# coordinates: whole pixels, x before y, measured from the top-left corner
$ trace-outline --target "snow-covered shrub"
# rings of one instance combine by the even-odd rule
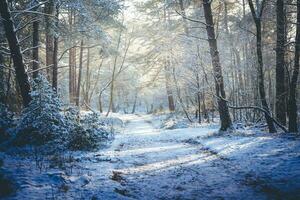
[[[13,115],[8,109],[5,105],[0,103],[0,144],[8,139],[9,139],[9,135],[8,130],[13,127]]]
[[[40,75],[39,77],[35,79],[32,83],[32,90],[31,94],[32,100],[29,105],[23,110],[18,123],[16,130],[16,134],[15,143],[18,145],[24,145],[28,144],[41,145],[45,144],[51,141],[57,140],[61,142],[65,139],[67,132],[63,114],[62,115],[60,111],[61,105],[61,101],[53,90],[44,76]]]
[[[75,127],[80,121],[80,112],[78,108],[76,107],[69,107],[64,110],[64,119],[68,132],[72,132],[73,129],[75,129]]]
[[[96,113],[91,113],[86,115],[82,118],[81,122],[86,129],[91,129],[92,133],[93,131],[95,135],[98,135],[101,140],[107,140],[112,138],[113,136],[113,130],[111,129],[111,125],[104,122],[100,115],[99,115]]]
[[[105,126],[98,115],[94,113],[90,114],[88,114],[83,117],[79,122],[75,124],[74,128],[70,133],[69,148],[72,150],[91,150],[95,149],[99,146],[100,142],[110,140],[108,139],[112,138],[113,133]]]
[[[174,114],[170,114],[168,115],[163,119],[162,124],[160,128],[167,129],[175,129],[186,128],[190,125],[189,124],[188,120],[181,116],[179,116]]]

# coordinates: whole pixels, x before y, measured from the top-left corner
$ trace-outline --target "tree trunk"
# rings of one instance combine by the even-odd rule
[[[55,36],[54,39],[54,43],[53,60],[53,67],[52,82],[52,86],[53,90],[57,92],[58,82],[58,56],[57,58],[58,54],[58,36]],[[56,15],[57,19],[59,15],[59,9],[57,5],[56,7]],[[58,21],[56,18],[56,28],[58,25]]]
[[[174,110],[175,112],[175,105],[174,101],[173,94],[170,84],[170,73],[169,75],[170,71],[169,73],[168,68],[169,67],[165,66],[165,76],[166,90],[168,99],[168,103],[169,111],[173,112]]]
[[[54,44],[53,61],[54,61],[53,64],[52,82],[52,88],[55,90],[53,91],[57,91],[58,83],[58,62],[57,58],[58,52],[58,37],[55,37],[54,40]]]
[[[76,56],[75,51],[75,47],[69,49],[69,100],[72,105],[75,101],[74,102],[75,92],[75,87],[74,83],[76,78],[75,75],[75,68],[76,70],[75,64]],[[71,8],[68,12],[69,17],[68,21],[69,20],[70,31],[72,32],[73,25],[75,20],[74,13],[74,12]],[[72,43],[71,45],[73,45]]]
[[[76,106],[79,106],[80,101],[80,97],[81,83],[82,70],[83,66],[82,67],[83,63],[83,40],[81,40],[80,49],[79,65],[78,80],[77,85],[78,83],[77,87],[76,100]]]
[[[261,9],[258,14],[256,12],[253,5],[252,0],[248,0],[248,1],[251,11],[256,27],[256,51],[258,62],[258,85],[261,102],[263,109],[270,113],[266,98],[264,82],[264,77],[263,62],[262,49],[261,22],[261,18],[264,6],[264,4],[261,5]],[[266,113],[264,113],[265,117],[268,127],[270,133],[272,133],[276,132],[276,129],[272,120]],[[263,3],[265,2],[264,0]]]
[[[197,109],[199,113],[197,114],[199,114],[198,117],[198,123],[201,124],[201,99],[200,84],[200,80],[198,72],[196,75],[197,85],[197,99],[198,107]]]
[[[298,131],[297,122],[298,118],[297,111],[297,85],[299,73],[299,66],[300,46],[300,0],[297,0],[297,20],[296,37],[295,41],[296,43],[295,50],[294,67],[292,76],[290,84],[289,97],[289,105],[288,109],[289,115],[289,132],[296,132]]]
[[[277,37],[276,58],[276,99],[275,108],[276,118],[282,125],[286,125],[286,102],[285,95],[286,97],[285,76],[285,49],[284,45],[285,41],[285,17],[284,0],[277,0],[276,4],[277,20]]]
[[[87,51],[87,62],[85,78],[85,101],[88,106],[90,105],[89,92],[90,94],[90,48],[88,48]]]
[[[32,35],[32,47],[33,45],[32,54],[32,70],[34,70],[33,75],[34,80],[36,78],[37,78],[39,71],[38,73],[39,63],[39,22],[37,18],[40,16],[36,15],[35,14],[35,18],[36,18],[32,25],[33,32]]]
[[[257,49],[258,67],[258,78],[259,90],[261,101],[262,106],[266,111],[270,112],[267,102],[266,98],[264,82],[263,60],[262,53],[262,48],[261,29],[261,22],[259,21],[260,22],[256,23],[257,30],[256,35],[257,33]],[[268,115],[265,114],[265,118],[268,125],[269,131],[271,133],[277,132],[276,131],[276,129],[271,119]]]
[[[0,0],[0,13],[3,20],[2,21],[4,27],[10,50],[13,61],[14,66],[17,80],[22,98],[23,104],[25,107],[29,104],[31,100],[30,91],[30,87],[27,73],[26,73],[22,55],[19,43],[15,32],[15,28],[10,13],[7,0]]]
[[[186,17],[186,13],[185,11],[184,4],[183,0],[179,0],[179,4],[181,12],[183,23],[184,31],[187,36],[189,35],[188,24]]]
[[[114,61],[112,76],[111,81],[110,87],[111,85],[110,92],[110,97],[108,110],[106,114],[107,117],[112,109],[113,112],[114,108],[114,88],[115,78],[117,63],[118,59],[118,55],[116,55]],[[121,42],[122,34],[123,33],[123,29],[121,29],[119,35],[117,46],[117,50],[119,50]],[[123,60],[124,62],[124,59]]]
[[[4,67],[4,58],[1,52],[0,53],[0,103],[6,104],[4,103],[6,103],[5,98],[6,100],[5,95],[5,78],[4,74],[5,72],[5,68],[1,66],[3,65]],[[2,39],[0,39],[0,42],[2,42]]]
[[[134,114],[136,110],[136,106],[137,102],[138,92],[136,92],[134,100],[134,104],[133,105],[131,114]]]
[[[102,99],[102,93],[100,93],[99,96],[99,112],[102,113],[103,113]]]
[[[54,11],[54,2],[53,0],[49,0],[45,5],[45,13],[48,15],[45,15],[45,19],[46,39],[46,66],[48,66],[47,71],[48,78],[49,82],[50,82],[52,74],[52,70],[54,62],[53,61],[54,55],[53,57],[54,51],[54,40],[52,27],[53,25],[53,21],[49,15],[52,15]]]
[[[227,102],[223,100],[226,99],[226,96],[224,88],[223,78],[222,73],[222,69],[220,64],[219,51],[218,53],[217,43],[216,39],[215,34],[213,19],[211,5],[211,1],[209,0],[203,0],[203,4],[205,17],[207,34],[210,48],[210,53],[212,61],[213,68],[215,80],[215,84],[216,92],[217,97],[219,114],[220,114],[221,126],[220,130],[225,131],[232,126],[232,122],[230,116],[227,104]]]

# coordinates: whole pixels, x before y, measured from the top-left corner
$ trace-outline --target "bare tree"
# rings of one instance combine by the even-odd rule
[[[266,2],[265,0],[262,1],[261,4],[257,4],[257,11],[255,11],[254,5],[252,1],[253,0],[248,0],[249,8],[250,6],[252,16],[255,23],[256,29],[256,49],[258,65],[257,71],[258,69],[258,78],[259,90],[261,101],[261,102],[263,109],[270,113],[266,98],[264,82],[264,71],[262,51],[262,16],[263,12]],[[270,116],[265,113],[265,118],[268,125],[269,130],[270,134],[276,132],[276,129]]]
[[[218,105],[219,115],[220,113],[221,126],[220,130],[225,131],[232,126],[232,123],[227,104],[228,103],[222,99],[226,99],[226,97],[222,72],[222,68],[220,63],[219,52],[218,50],[214,27],[212,11],[211,6],[211,1],[209,0],[203,0],[203,5],[205,17],[206,24],[206,28],[210,50],[210,53],[213,67],[215,82],[215,86]]]

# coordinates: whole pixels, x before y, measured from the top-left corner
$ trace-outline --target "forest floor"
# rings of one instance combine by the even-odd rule
[[[76,164],[70,169],[64,170],[50,169],[45,172],[39,172],[29,159],[18,158],[11,159],[6,154],[5,167],[15,178],[20,188],[15,195],[7,199],[147,199],[292,199],[300,199],[300,145],[299,138],[286,135],[274,135],[259,133],[255,131],[244,131],[220,134],[217,125],[209,125],[171,130],[160,129],[155,125],[160,122],[151,115],[119,115],[121,119],[126,122],[123,131],[117,134],[111,145],[96,152],[82,153],[75,153]]]

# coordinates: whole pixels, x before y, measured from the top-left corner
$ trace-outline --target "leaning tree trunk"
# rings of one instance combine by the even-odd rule
[[[215,85],[218,104],[218,108],[220,116],[221,123],[221,127],[220,130],[225,131],[232,126],[232,123],[227,104],[226,100],[225,102],[226,96],[224,86],[223,78],[222,74],[222,70],[220,62],[219,54],[217,46],[217,42],[216,40],[214,26],[212,12],[211,5],[211,1],[209,0],[203,0],[203,4],[205,17],[208,40],[210,48],[210,53],[212,61],[213,68],[215,80]]]
[[[284,4],[284,0],[277,0],[276,6],[277,18],[277,37],[276,58],[276,102],[275,107],[276,119],[283,125],[287,124],[286,123],[286,97],[285,76],[285,49],[284,45],[285,41],[285,15]]]
[[[25,70],[25,66],[23,62],[23,59],[19,43],[16,34],[15,29],[9,9],[7,0],[0,0],[0,13],[3,20],[2,21],[4,27],[10,50],[12,59],[13,59],[14,68],[15,68],[16,77],[20,90],[21,95],[22,97],[23,105],[26,106],[30,103],[31,99],[30,92],[30,87],[28,79],[28,76]]]
[[[289,96],[289,105],[288,109],[289,115],[289,132],[296,132],[298,131],[297,122],[298,117],[297,112],[297,98],[296,100],[297,92],[297,84],[299,73],[299,66],[300,46],[300,0],[297,0],[297,20],[296,37],[296,41],[295,39],[296,44],[295,49],[295,53],[294,68],[292,78],[290,83]]]

